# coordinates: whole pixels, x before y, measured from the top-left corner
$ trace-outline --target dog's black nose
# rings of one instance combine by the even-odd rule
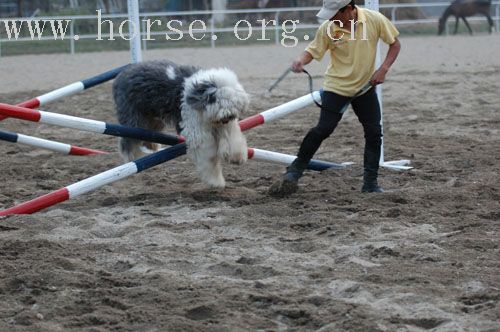
[[[231,121],[237,118],[233,115],[234,116],[231,116],[224,118],[220,120],[220,123],[225,124],[226,124]]]

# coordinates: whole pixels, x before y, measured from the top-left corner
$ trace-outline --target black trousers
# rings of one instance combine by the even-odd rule
[[[332,134],[343,116],[341,112],[345,105],[350,102],[357,117],[364,129],[365,145],[364,163],[365,171],[372,173],[376,180],[380,155],[381,140],[382,142],[381,113],[378,97],[376,93],[376,89],[372,88],[365,94],[353,99],[330,92],[324,91],[322,97],[322,106],[318,124],[308,132],[301,145],[297,157],[301,163],[308,163],[312,158],[319,148],[322,142]]]

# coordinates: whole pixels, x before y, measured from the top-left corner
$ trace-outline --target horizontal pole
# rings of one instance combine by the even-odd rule
[[[86,90],[109,81],[115,78],[125,69],[129,66],[128,63],[127,65],[121,66],[103,73],[87,79],[81,81],[84,86],[85,91]]]
[[[0,131],[0,140],[1,140],[13,143],[17,143],[18,139],[18,134],[5,131]]]
[[[84,80],[70,84],[37,97],[19,104],[17,106],[23,107],[30,108],[34,109],[47,104],[53,102],[62,98],[70,96],[90,88],[101,84],[113,79],[129,65],[125,65]],[[1,121],[8,117],[0,115],[0,121]]]
[[[58,142],[25,135],[6,131],[0,131],[0,140],[32,146],[68,155],[79,155],[77,156],[87,155],[106,154],[106,152],[98,150],[91,149],[79,147],[63,143]]]
[[[0,211],[0,217],[4,216],[24,214],[31,214],[63,202],[69,200],[69,193],[66,188],[60,189],[35,199],[18,205],[11,208]]]
[[[168,145],[173,145],[178,144],[184,141],[182,137],[160,133],[161,132],[150,131],[145,129],[128,127],[116,124],[110,124],[105,122],[93,120],[50,112],[34,110],[17,106],[0,103],[0,115],[6,116],[28,121],[54,125],[84,131],[107,135],[131,138]]]
[[[276,107],[264,112],[255,115],[241,121],[240,126],[243,131],[248,130],[255,127],[286,116],[296,111],[313,103],[313,95],[316,100],[320,100],[320,95],[319,91],[315,91],[312,95],[310,94],[304,96]]]

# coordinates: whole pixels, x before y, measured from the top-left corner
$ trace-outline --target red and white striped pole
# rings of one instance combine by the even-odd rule
[[[61,114],[44,111],[35,110],[22,107],[5,104],[0,103],[0,115],[11,117],[28,121],[60,126],[68,128],[101,134],[131,138],[168,145],[178,144],[184,140],[182,137],[165,134],[140,128],[134,128],[83,118]]]
[[[317,91],[310,94],[304,96],[281,105],[273,108],[269,110],[250,117],[241,121],[240,122],[240,126],[243,131],[250,129],[255,127],[269,122],[286,116],[298,110],[311,104],[316,100],[321,100],[320,93]]]

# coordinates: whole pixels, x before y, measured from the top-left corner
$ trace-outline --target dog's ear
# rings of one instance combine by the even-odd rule
[[[205,108],[208,104],[212,104],[216,102],[216,98],[217,86],[210,82],[199,82],[194,85],[192,90],[190,92],[186,97],[186,101],[189,106],[195,109],[201,109]]]

